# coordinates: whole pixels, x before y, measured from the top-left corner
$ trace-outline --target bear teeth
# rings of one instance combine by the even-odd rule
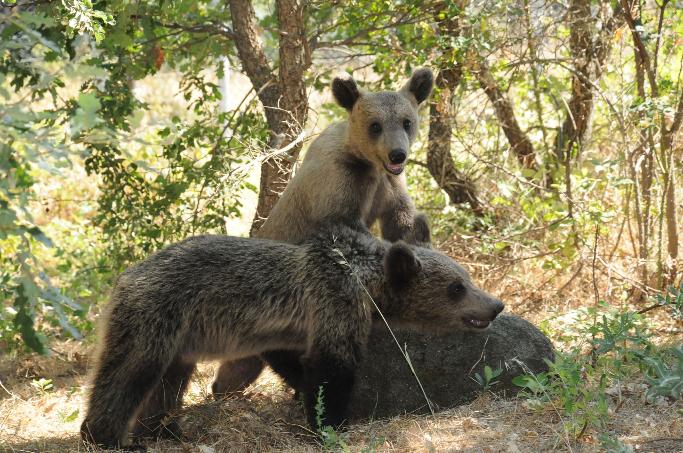
[[[403,170],[405,165],[401,164],[385,164],[385,169],[391,173],[395,175],[396,175],[400,174]]]
[[[488,327],[489,323],[488,321],[480,320],[472,318],[469,318],[465,320],[473,326],[479,328],[483,328]]]

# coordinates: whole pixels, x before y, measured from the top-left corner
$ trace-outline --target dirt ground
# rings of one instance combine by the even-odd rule
[[[396,452],[413,451],[436,452],[531,452],[562,451],[585,452],[600,451],[598,441],[589,432],[576,442],[563,432],[562,417],[555,411],[540,412],[528,408],[522,399],[502,400],[484,392],[480,397],[470,404],[432,416],[404,416],[354,426],[342,437],[351,451],[377,451]],[[179,442],[168,441],[148,445],[150,452],[204,453],[270,451],[314,452],[322,449],[305,426],[301,406],[273,373],[267,372],[241,397],[214,401],[208,391],[215,365],[204,365],[196,375],[189,392],[186,405],[179,417],[184,430],[184,439]],[[78,345],[61,345],[72,352],[47,358],[4,360],[0,369],[3,385],[0,403],[0,452],[92,452],[79,444],[78,429],[83,414],[86,377],[86,356],[77,353]],[[653,405],[631,397],[612,415],[608,431],[638,452],[683,452],[683,419],[676,413],[683,408],[682,403]],[[30,383],[41,376],[51,376],[55,389],[41,391]]]

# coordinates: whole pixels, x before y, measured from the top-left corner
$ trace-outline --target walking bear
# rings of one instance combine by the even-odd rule
[[[80,430],[85,442],[107,447],[125,446],[130,424],[134,421],[133,433],[161,435],[166,428],[177,436],[177,426],[161,424],[168,413],[181,405],[182,397],[197,361],[208,359],[236,359],[275,350],[293,350],[303,354],[300,361],[286,365],[284,379],[303,392],[305,410],[310,427],[317,428],[315,406],[317,396],[321,390],[324,404],[323,425],[341,425],[354,383],[354,372],[363,355],[375,310],[371,297],[389,321],[432,332],[460,329],[484,329],[504,309],[503,304],[474,285],[465,270],[450,258],[431,249],[399,243],[392,244],[340,225],[329,225],[301,245],[225,236],[197,236],[167,247],[121,274],[112,292],[86,415]]]
[[[418,106],[428,98],[433,86],[433,74],[428,68],[416,69],[406,84],[398,91],[369,92],[360,89],[352,77],[338,77],[333,80],[332,91],[337,103],[348,111],[348,119],[329,126],[312,142],[300,167],[256,236],[296,244],[308,238],[325,222],[337,222],[352,226],[356,229],[370,227],[378,220],[383,238],[392,242],[399,240],[415,243],[417,234],[414,230],[415,208],[407,192],[405,177],[403,171],[418,130]],[[240,391],[257,378],[263,366],[258,356],[222,364],[212,387],[216,395]],[[275,361],[280,360],[275,352],[265,359],[273,366]]]

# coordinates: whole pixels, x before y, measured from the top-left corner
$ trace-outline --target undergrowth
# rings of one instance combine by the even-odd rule
[[[612,309],[603,301],[598,307],[582,308],[574,332],[565,332],[563,336],[571,346],[566,350],[556,351],[555,362],[546,361],[550,370],[544,373],[519,375],[512,382],[523,388],[520,397],[524,399],[529,407],[541,411],[553,411],[561,418],[565,438],[569,441],[577,440],[592,430],[596,431],[602,447],[608,451],[619,452],[631,451],[629,447],[612,438],[609,433],[610,416],[619,411],[627,398],[639,395],[648,403],[656,403],[662,399],[675,400],[681,398],[683,393],[683,344],[660,345],[653,342],[648,319],[645,313],[624,309]],[[669,289],[665,295],[656,297],[656,305],[667,309],[673,317],[681,318],[683,303],[683,287]]]

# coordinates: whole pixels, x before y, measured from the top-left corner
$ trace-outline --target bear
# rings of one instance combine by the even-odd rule
[[[408,82],[398,91],[367,92],[360,89],[354,79],[349,76],[340,76],[333,79],[332,92],[338,104],[348,112],[348,119],[328,126],[311,144],[301,165],[256,235],[258,237],[278,240],[296,244],[313,234],[321,223],[335,221],[355,227],[371,227],[378,219],[383,238],[392,242],[410,237],[415,209],[406,189],[404,170],[418,127],[418,108],[430,95],[434,81],[431,69],[421,68],[415,70]]]
[[[134,422],[133,435],[179,436],[177,423],[163,424],[168,414],[182,404],[182,398],[197,361],[207,359],[236,359],[277,350],[297,351],[302,357],[286,366],[285,381],[302,392],[307,421],[314,430],[327,426],[342,426],[355,378],[354,373],[363,356],[375,313],[380,310],[389,322],[429,332],[448,332],[454,329],[485,330],[504,308],[502,302],[477,287],[463,268],[447,256],[432,249],[400,242],[391,243],[338,224],[325,225],[306,242],[296,245],[263,239],[200,235],[169,246],[121,273],[113,289],[107,311],[86,415],[80,428],[84,443],[108,448],[126,446],[130,422]],[[316,414],[315,406],[318,398],[323,398],[323,414]]]
[[[301,165],[267,218],[255,236],[297,244],[315,232],[321,223],[335,221],[357,228],[369,228],[378,220],[383,238],[392,242],[399,240],[415,243],[414,220],[415,208],[407,192],[404,170],[411,146],[417,135],[418,108],[430,95],[434,82],[432,70],[421,68],[415,70],[407,83],[398,91],[369,92],[361,90],[352,77],[342,76],[333,79],[332,92],[338,104],[348,112],[347,120],[330,125],[312,142]],[[221,364],[211,388],[216,396],[237,392],[245,388],[258,377],[263,367],[262,361],[256,357]],[[272,353],[269,362],[275,359]]]

